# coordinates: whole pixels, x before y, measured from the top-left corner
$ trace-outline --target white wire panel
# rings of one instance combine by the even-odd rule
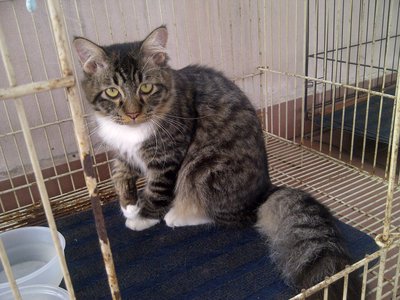
[[[367,87],[367,82],[370,76],[375,80],[383,75],[383,71],[386,65],[386,72],[391,75],[396,72],[398,57],[396,50],[398,46],[398,3],[394,1],[373,1],[369,0],[357,1],[321,1],[315,0],[310,2],[309,24],[310,28],[309,35],[310,47],[309,51],[311,68],[313,76],[317,78],[322,78],[338,82],[348,81],[356,85],[357,77],[362,86]],[[323,87],[319,86],[320,93]],[[317,65],[316,72],[313,70]]]
[[[349,1],[337,0],[306,0],[297,2],[295,7],[291,1],[266,1],[266,14],[269,24],[266,33],[270,35],[267,39],[270,46],[266,48],[266,61],[262,60],[265,84],[264,99],[267,108],[266,127],[269,132],[330,154],[360,168],[376,173],[383,169],[383,176],[387,179],[392,138],[394,115],[395,84],[398,71],[400,52],[400,3],[396,1],[353,0]],[[292,3],[292,10],[281,9]],[[288,15],[291,22],[284,22]],[[299,32],[305,33],[303,38]],[[296,38],[291,37],[296,32]]]
[[[383,232],[383,222],[387,191],[387,183],[379,177],[375,177],[351,167],[340,161],[336,160],[315,150],[311,150],[270,134],[266,134],[266,140],[272,183],[279,185],[285,185],[302,189],[309,192],[320,201],[329,207],[338,219],[357,228],[373,237]],[[377,290],[382,294],[382,299],[390,299],[394,292],[398,292],[399,268],[399,247],[397,241],[397,247],[385,253],[386,261],[380,274],[378,262],[365,269],[367,276],[365,281],[368,286],[368,294],[366,299],[376,299]],[[395,234],[399,232],[400,218],[400,190],[395,191],[393,206],[393,219],[390,231]],[[378,278],[382,278],[382,291],[378,286]],[[383,260],[381,254],[374,254],[374,258],[378,257]],[[370,258],[367,262],[374,260]]]
[[[338,218],[351,225],[375,237],[382,232],[387,190],[387,183],[382,179],[351,167],[342,162],[334,160],[328,156],[273,136],[267,135],[267,148],[271,175],[273,182],[279,185],[283,184],[303,189],[313,194],[318,200],[327,205]],[[392,231],[397,233],[400,222],[400,191],[396,189],[394,201],[394,210],[392,226]]]

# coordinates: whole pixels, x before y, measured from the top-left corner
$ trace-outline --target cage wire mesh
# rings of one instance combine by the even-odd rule
[[[34,14],[26,11],[24,1],[7,1],[0,1],[0,25],[3,31],[2,48],[10,50],[0,66],[0,231],[44,221],[44,214],[57,217],[88,209],[98,191],[102,204],[114,198],[110,175],[112,156],[96,135],[96,127],[81,90],[68,71],[79,80],[81,74],[76,58],[68,62],[64,56],[74,57],[69,48],[73,36],[84,36],[102,45],[142,39],[155,27],[165,23],[170,33],[168,47],[172,67],[177,68],[196,63],[208,65],[221,70],[247,94],[256,108],[264,129],[273,182],[301,188],[310,192],[330,208],[338,218],[377,239],[381,246],[380,250],[294,298],[301,299],[321,288],[327,290],[332,282],[357,270],[361,272],[364,296],[369,299],[395,299],[399,292],[400,259],[398,238],[400,218],[397,159],[400,123],[396,124],[399,97],[400,2],[395,0],[290,0],[204,1],[154,0],[132,1],[40,1]],[[87,196],[88,177],[81,163],[85,158],[79,145],[83,138],[93,160],[93,174],[97,181],[96,193],[89,187],[91,198]],[[44,211],[43,190],[47,193],[52,210]],[[32,157],[29,143],[29,134],[37,156]],[[15,72],[14,81],[10,79],[10,65]],[[76,132],[77,122],[86,127]],[[380,262],[371,267],[370,262],[378,258]],[[25,128],[21,108],[25,111]]]

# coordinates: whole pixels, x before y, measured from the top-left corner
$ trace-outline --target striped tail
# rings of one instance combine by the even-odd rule
[[[267,237],[271,258],[281,273],[286,283],[297,291],[308,288],[322,281],[327,277],[339,272],[351,263],[340,234],[336,227],[334,218],[326,207],[318,202],[310,195],[300,190],[283,187],[281,188],[276,187],[270,193],[265,203],[259,207],[257,226],[258,230]],[[361,285],[356,274],[350,274],[347,292],[347,300],[360,299]],[[343,299],[343,278],[329,287],[329,299]],[[323,299],[322,293],[320,293],[306,299]]]

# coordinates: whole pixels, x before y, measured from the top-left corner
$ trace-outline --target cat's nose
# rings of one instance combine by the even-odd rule
[[[139,113],[136,113],[126,112],[126,115],[132,119],[133,120],[134,120],[138,117]]]

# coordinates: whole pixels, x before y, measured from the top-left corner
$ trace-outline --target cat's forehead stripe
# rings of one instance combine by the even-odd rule
[[[141,80],[141,75],[140,77],[141,73],[140,72],[136,72],[135,75],[135,83],[138,84],[139,84]]]
[[[117,75],[115,74],[112,78],[115,85],[120,85]]]
[[[131,68],[130,77],[132,81],[135,81],[135,76],[136,72],[135,74],[135,68]]]
[[[121,77],[124,83],[125,82],[128,80],[128,76],[127,75],[123,69],[124,68],[119,68],[119,74]]]

